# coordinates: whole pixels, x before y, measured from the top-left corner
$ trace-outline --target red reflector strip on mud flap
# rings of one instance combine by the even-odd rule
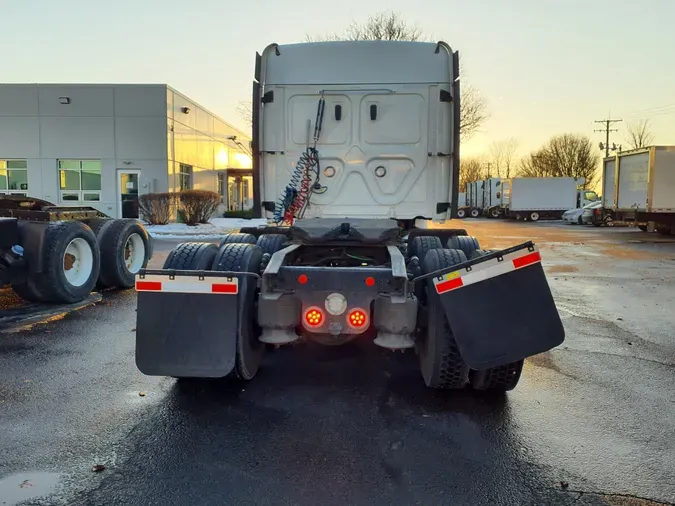
[[[143,278],[137,277],[136,282],[136,291],[146,291],[176,293],[228,294],[235,295],[238,293],[238,278],[227,279],[227,281],[216,280],[213,278],[206,278],[200,279],[196,276],[182,276],[171,279],[167,276],[159,276],[147,275]]]
[[[528,252],[524,255],[522,251],[512,253],[505,256],[501,261],[496,258],[480,264],[474,265],[471,270],[455,271],[434,279],[434,283],[437,293],[441,294],[466,286],[528,266],[541,261],[541,257],[539,252],[535,250],[534,252]]]
[[[499,257],[476,263],[467,268],[451,272],[433,280],[438,296],[463,359],[472,369],[481,370],[508,364],[551,349],[561,344],[564,340],[565,333],[541,263],[541,256],[535,248],[524,248]]]

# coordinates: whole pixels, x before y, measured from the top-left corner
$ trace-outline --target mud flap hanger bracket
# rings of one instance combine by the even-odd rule
[[[174,280],[178,276],[188,276],[197,277],[201,282],[207,278],[227,278],[229,282],[234,278],[239,276],[254,277],[259,287],[261,282],[261,277],[258,273],[245,272],[223,271],[186,270],[164,269],[140,269],[138,273],[139,280],[145,279],[146,275],[157,275],[168,276],[169,280]]]
[[[416,277],[411,280],[413,284],[419,281],[436,278],[452,272],[463,270],[467,272],[472,272],[472,266],[491,260],[496,259],[500,262],[504,261],[504,256],[526,249],[530,252],[535,251],[535,244],[531,241],[502,250],[496,251],[480,257],[429,273]]]

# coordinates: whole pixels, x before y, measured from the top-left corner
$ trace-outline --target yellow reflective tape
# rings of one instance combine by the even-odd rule
[[[445,281],[454,279],[460,276],[460,272],[458,271],[453,271],[455,272],[448,273],[444,275],[442,279]]]

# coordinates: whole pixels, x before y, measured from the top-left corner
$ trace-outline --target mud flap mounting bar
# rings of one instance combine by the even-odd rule
[[[259,283],[260,277],[257,273],[237,272],[163,270],[144,270],[139,271],[136,280],[137,300],[136,364],[140,371],[147,375],[185,377],[223,377],[228,375],[235,366],[237,340],[240,326],[240,304],[247,286],[243,278],[254,277]]]
[[[426,279],[431,283],[444,308],[450,326],[463,358],[470,367],[478,370],[507,364],[554,348],[564,342],[565,332],[541,264],[541,256],[532,241],[500,251],[435,272],[415,278],[413,283]]]

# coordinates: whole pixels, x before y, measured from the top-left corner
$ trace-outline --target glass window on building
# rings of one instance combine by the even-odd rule
[[[27,160],[0,160],[0,194],[10,194],[28,196],[28,185]]]
[[[96,202],[101,200],[101,160],[58,160],[60,196],[61,201],[72,202],[77,202],[81,201],[90,202]]]
[[[225,174],[223,173],[218,173],[217,176],[217,191],[219,195],[224,196],[225,196]]]
[[[178,179],[179,177],[178,184],[180,191],[192,189],[192,183],[193,167],[189,165],[180,163],[179,166]]]

